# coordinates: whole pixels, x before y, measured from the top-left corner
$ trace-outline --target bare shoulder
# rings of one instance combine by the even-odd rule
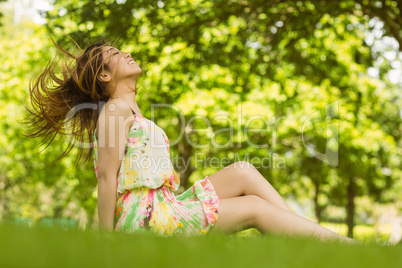
[[[102,110],[104,111],[104,113],[111,115],[130,115],[131,113],[131,109],[127,102],[121,99],[111,99],[113,100],[108,100],[105,104]]]
[[[101,128],[105,128],[107,124],[108,125],[111,118],[113,118],[113,124],[124,121],[126,123],[128,123],[127,120],[130,116],[132,116],[131,108],[126,101],[119,99],[111,99],[106,102],[102,108],[102,109],[99,116],[98,125]]]

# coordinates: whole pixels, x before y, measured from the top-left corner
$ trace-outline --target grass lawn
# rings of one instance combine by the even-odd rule
[[[204,236],[196,237],[160,237],[149,234],[137,234],[111,233],[92,230],[63,229],[58,227],[30,227],[6,223],[1,223],[0,228],[0,267],[4,268],[13,267],[124,267],[181,267],[250,267],[318,267],[402,267],[402,246],[384,246],[373,243],[368,243],[360,245],[352,245],[335,242],[322,242],[311,239],[292,238],[270,235],[254,235],[245,237],[245,233],[228,236],[217,233],[210,233]]]

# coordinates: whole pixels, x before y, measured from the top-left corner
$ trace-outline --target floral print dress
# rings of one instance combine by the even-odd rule
[[[176,196],[173,191],[177,190],[180,184],[179,178],[175,171],[170,159],[169,141],[164,131],[152,121],[133,112],[135,119],[130,129],[124,156],[117,177],[117,196],[115,214],[115,230],[128,233],[151,232],[164,236],[180,234],[185,235],[205,235],[217,221],[218,215],[219,198],[207,176],[203,179],[196,181],[194,185],[181,194]],[[95,172],[98,181],[98,142],[94,133],[94,148],[93,152]]]

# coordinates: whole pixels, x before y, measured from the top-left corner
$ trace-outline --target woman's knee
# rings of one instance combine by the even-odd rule
[[[237,170],[239,170],[239,172],[249,171],[251,169],[255,169],[255,167],[250,163],[246,161],[238,161],[230,165],[233,168]]]
[[[249,183],[250,182],[249,179],[252,179],[253,175],[253,171],[255,170],[255,167],[250,163],[246,161],[239,161],[230,165],[230,168],[232,168],[234,172],[235,175],[236,173],[236,178],[240,179],[243,182]]]
[[[263,208],[265,200],[257,196],[253,195],[245,195],[243,196],[235,197],[233,198],[221,199],[218,211],[218,219],[216,225],[216,229],[228,231],[230,230],[235,232],[244,229],[255,227],[258,222],[258,215]]]
[[[256,169],[252,164],[246,161],[239,161],[232,164],[232,168],[235,170],[236,178],[241,181],[242,187],[245,188],[250,187],[251,184],[255,183],[255,180],[259,178],[255,174]]]
[[[255,177],[251,171],[254,167],[249,163],[245,161],[238,161],[213,174],[209,176],[209,178],[215,189],[220,198],[229,198],[238,196],[242,196],[246,194],[248,189],[254,182]],[[229,184],[232,187],[228,187]]]
[[[255,195],[246,195],[242,196],[244,203],[244,204],[247,208],[247,210],[245,222],[245,228],[254,228],[259,229],[261,224],[262,215],[266,210],[267,212],[267,206],[271,205],[267,202],[267,201],[260,197]]]
[[[249,222],[253,227],[257,228],[261,217],[260,217],[263,212],[266,211],[267,206],[271,205],[267,202],[267,201],[260,197],[255,195],[247,195],[243,197],[247,197],[247,201],[249,204],[250,209],[249,214]]]

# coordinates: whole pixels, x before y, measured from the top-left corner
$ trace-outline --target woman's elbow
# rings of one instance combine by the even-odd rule
[[[117,175],[109,173],[103,172],[99,172],[98,175],[98,181],[103,183],[104,182],[113,182],[113,181],[115,182],[117,178]]]

